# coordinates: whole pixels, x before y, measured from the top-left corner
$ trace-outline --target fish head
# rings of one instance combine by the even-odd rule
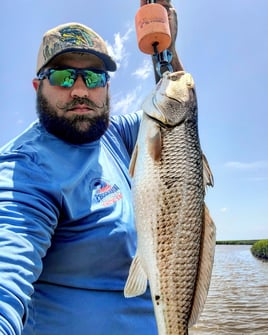
[[[170,72],[166,71],[152,92],[145,100],[142,106],[143,111],[152,118],[159,121],[162,124],[168,126],[176,126],[185,120],[190,112],[197,110],[197,100],[195,90],[195,86],[193,78],[191,74],[184,71]]]

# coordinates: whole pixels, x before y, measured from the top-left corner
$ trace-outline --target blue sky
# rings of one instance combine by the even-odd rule
[[[192,73],[196,83],[199,106],[199,128],[201,145],[207,157],[214,175],[215,187],[208,189],[206,201],[217,228],[217,239],[251,239],[268,238],[268,137],[267,84],[268,70],[267,66],[268,54],[268,0],[228,0],[220,2],[212,0],[173,0],[179,15],[179,33],[177,41],[177,49],[186,70]],[[71,1],[61,0],[14,0],[2,2],[0,67],[2,82],[0,93],[1,109],[1,119],[0,146],[21,132],[36,118],[35,107],[35,95],[31,82],[35,75],[36,57],[43,33],[47,30],[59,24],[74,21],[83,23],[95,29],[106,41],[118,64],[118,71],[112,75],[111,85],[112,103],[112,113],[126,113],[139,109],[143,98],[153,89],[154,81],[150,57],[138,51],[134,26],[134,17],[139,7],[139,0],[114,0],[98,2],[82,0]]]

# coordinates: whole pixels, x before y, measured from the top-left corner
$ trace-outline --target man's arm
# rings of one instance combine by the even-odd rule
[[[57,219],[59,215],[58,210],[52,199],[52,196],[56,198],[56,188],[41,168],[30,159],[29,155],[13,151],[15,152],[2,154],[0,158],[0,312],[0,334],[20,334],[28,314],[28,303],[33,292],[33,282],[37,280],[42,270],[42,259],[50,245],[50,241],[57,223]]]

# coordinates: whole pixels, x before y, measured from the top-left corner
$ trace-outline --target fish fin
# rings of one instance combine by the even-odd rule
[[[213,265],[214,259],[215,248],[216,240],[216,228],[214,222],[210,216],[209,211],[204,203],[204,210],[203,231],[201,247],[200,254],[200,261],[198,275],[195,290],[194,300],[193,301],[191,315],[188,324],[189,328],[194,325],[197,321],[204,307],[208,292],[210,283]]]
[[[154,161],[159,161],[161,157],[162,147],[162,138],[161,134],[160,127],[157,123],[153,122],[151,126],[148,131],[147,137],[148,141],[148,151],[151,157]]]
[[[134,172],[137,158],[138,152],[138,145],[136,144],[135,146],[132,154],[130,163],[129,168],[129,173],[132,178],[134,176]]]
[[[140,295],[141,295],[146,292],[147,286],[147,276],[141,264],[140,259],[137,255],[136,255],[132,262],[130,267],[129,274],[124,290],[124,294],[126,298],[134,297]]]
[[[206,156],[203,154],[202,153],[203,169],[203,173],[204,187],[206,188],[208,186],[214,186],[214,182],[213,175],[209,166]]]

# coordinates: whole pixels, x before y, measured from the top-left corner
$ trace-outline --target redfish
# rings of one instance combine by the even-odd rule
[[[213,177],[205,157],[201,149],[198,131],[198,107],[194,81],[191,74],[182,71],[171,73],[166,71],[153,91],[145,100],[142,106],[143,116],[136,145],[130,162],[130,174],[132,178],[133,199],[135,214],[137,234],[137,250],[130,269],[124,292],[126,297],[131,297],[143,294],[149,283],[159,335],[187,335],[190,327],[196,323],[205,303],[209,287],[213,265],[215,245],[216,228],[204,201],[207,186],[213,186]]]

